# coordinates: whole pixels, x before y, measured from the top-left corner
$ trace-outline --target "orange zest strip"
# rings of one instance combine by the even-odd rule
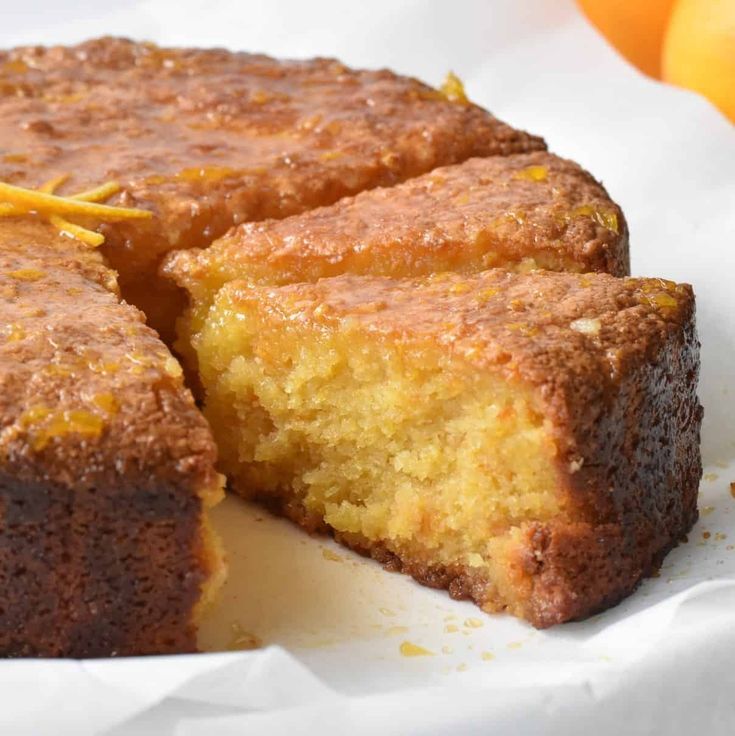
[[[62,235],[74,238],[91,247],[96,247],[102,244],[105,238],[101,233],[76,225],[56,215],[50,215],[49,220],[50,224],[57,228]],[[88,199],[84,201],[97,201],[106,199],[120,189],[119,185],[113,182],[109,182],[93,190],[87,190],[71,197],[76,199],[93,196],[92,200]],[[44,183],[38,190],[53,194],[59,186],[63,185],[68,179],[70,175],[61,175]]]
[[[91,189],[71,195],[72,199],[88,202],[102,202],[117,194],[122,188],[119,183],[113,181],[109,181],[95,188]]]
[[[59,230],[60,234],[76,239],[91,247],[96,247],[102,244],[105,240],[104,235],[95,231],[73,224],[56,215],[52,215],[48,218],[50,223]]]
[[[15,206],[24,213],[37,212],[42,214],[65,215],[77,215],[109,220],[148,219],[152,217],[152,212],[140,209],[116,207],[72,198],[59,196],[36,190],[32,190],[0,182],[0,200]]]
[[[58,176],[47,181],[38,188],[38,191],[53,194],[59,186],[63,185],[66,181],[70,178],[68,174],[63,174]]]
[[[95,231],[68,221],[63,215],[77,215],[106,220],[148,219],[153,216],[150,211],[140,209],[116,207],[100,204],[121,190],[121,186],[117,182],[109,181],[97,187],[68,196],[55,196],[55,190],[70,178],[68,174],[58,176],[47,181],[36,190],[28,189],[0,182],[0,216],[16,216],[34,213],[46,218],[62,235],[73,238],[91,247],[96,247],[104,243],[104,235]]]

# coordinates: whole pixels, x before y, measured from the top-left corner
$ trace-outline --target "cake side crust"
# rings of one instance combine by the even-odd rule
[[[0,652],[5,656],[106,656],[194,651],[199,602],[220,576],[221,560],[206,533],[206,509],[222,495],[222,482],[214,467],[216,453],[210,432],[181,379],[181,368],[135,308],[118,301],[114,277],[97,253],[55,234],[51,228],[29,219],[6,219],[0,226],[0,312],[2,319],[0,357],[0,573],[5,598],[0,617]]]

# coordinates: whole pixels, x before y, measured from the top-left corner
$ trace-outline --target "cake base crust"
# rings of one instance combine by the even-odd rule
[[[525,545],[517,549],[517,564],[538,575],[537,593],[523,612],[508,611],[524,617],[536,628],[543,629],[562,623],[582,620],[615,606],[635,591],[643,580],[656,574],[667,554],[684,540],[698,519],[696,501],[690,508],[679,529],[672,530],[670,538],[646,546],[646,540],[623,539],[619,528],[612,525],[597,527],[585,524],[551,526],[540,524],[529,527],[525,532]],[[450,566],[426,562],[419,553],[392,550],[383,542],[372,541],[363,536],[338,532],[295,500],[268,496],[250,497],[276,516],[287,518],[309,534],[329,536],[358,554],[373,559],[389,571],[408,575],[424,586],[445,591],[455,600],[471,600],[489,614],[506,612],[509,608],[485,575],[467,565],[457,564]],[[698,482],[688,490],[687,496],[696,500]],[[646,547],[644,554],[630,554],[636,546]]]

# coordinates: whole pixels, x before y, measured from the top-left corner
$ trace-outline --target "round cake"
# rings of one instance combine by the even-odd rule
[[[287,61],[221,50],[173,49],[107,37],[72,47],[24,47],[0,53],[0,572],[7,596],[0,614],[0,654],[7,656],[105,656],[195,651],[197,623],[224,578],[223,553],[206,516],[227,480],[232,490],[436,587],[545,626],[590,615],[629,594],[694,523],[699,476],[698,350],[691,289],[665,281],[629,279],[628,230],[622,211],[580,166],[546,152],[542,139],[512,128],[471,102],[453,75],[439,90],[389,71],[358,71],[330,59]]]

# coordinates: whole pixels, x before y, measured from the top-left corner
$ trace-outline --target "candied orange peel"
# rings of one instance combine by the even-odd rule
[[[66,196],[56,195],[55,191],[71,177],[67,173],[49,180],[36,189],[30,189],[0,182],[0,216],[12,216],[35,215],[45,219],[63,235],[73,238],[91,247],[97,247],[104,242],[104,235],[88,228],[69,221],[68,217],[80,216],[105,221],[114,221],[152,218],[152,212],[142,209],[111,206],[103,203],[122,189],[117,182],[109,181],[97,187]]]
[[[466,94],[463,82],[454,72],[449,71],[444,81],[439,90],[448,101],[462,104],[469,104],[469,99]]]

